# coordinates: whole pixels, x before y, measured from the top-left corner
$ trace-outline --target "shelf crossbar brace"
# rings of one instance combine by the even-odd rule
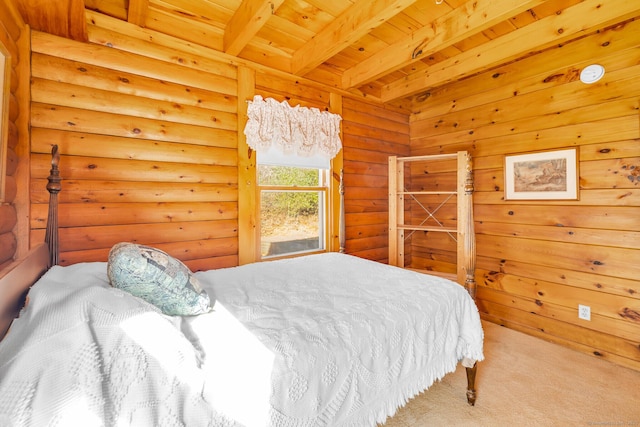
[[[431,218],[437,223],[437,225],[444,229],[444,226],[438,219],[435,215],[442,206],[450,200],[453,194],[449,194],[447,198],[438,205],[432,212],[421,203],[413,194],[409,194],[410,196],[428,215],[427,217],[423,219],[419,226],[421,226],[427,221]],[[405,241],[411,237],[417,230],[413,230],[404,237]],[[457,238],[449,231],[445,232],[457,243]],[[408,191],[405,187],[404,191],[408,193]]]

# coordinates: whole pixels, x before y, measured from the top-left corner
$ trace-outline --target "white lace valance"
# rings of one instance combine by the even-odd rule
[[[317,109],[298,106],[292,107],[285,101],[280,103],[272,98],[263,99],[260,95],[256,95],[252,101],[248,101],[248,120],[244,130],[248,145],[256,151],[266,151],[273,147],[277,148],[285,154],[294,154],[304,157],[319,155],[332,159],[342,148],[340,137],[340,122],[342,118],[338,115]]]

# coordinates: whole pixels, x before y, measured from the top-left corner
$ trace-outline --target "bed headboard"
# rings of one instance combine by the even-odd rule
[[[13,320],[17,316],[24,305],[28,290],[52,265],[58,264],[59,257],[58,238],[57,228],[58,224],[57,217],[57,195],[61,188],[59,170],[59,164],[60,158],[57,145],[53,145],[52,150],[51,170],[48,179],[47,189],[50,195],[45,242],[31,249],[23,258],[16,260],[0,272],[0,341],[5,336]]]

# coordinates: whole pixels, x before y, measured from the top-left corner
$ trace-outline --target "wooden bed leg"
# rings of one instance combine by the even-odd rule
[[[467,400],[469,405],[474,406],[476,399],[475,380],[477,369],[477,361],[471,368],[467,367],[466,369],[467,379]]]

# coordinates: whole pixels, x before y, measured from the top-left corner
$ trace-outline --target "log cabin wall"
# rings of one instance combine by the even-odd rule
[[[32,186],[31,241],[43,241],[48,196],[45,189],[51,143],[60,145],[63,188],[60,197],[61,264],[70,264],[83,261],[105,261],[111,245],[124,240],[157,246],[185,262],[193,270],[238,265],[238,198],[238,132],[238,106],[246,101],[238,99],[238,71],[235,62],[213,52],[88,10],[88,44],[34,31],[32,35]],[[344,100],[343,118],[346,195],[349,211],[347,252],[383,261],[387,259],[386,155],[408,153],[410,112],[401,108],[384,108],[363,101]],[[256,70],[255,94],[327,110],[336,94],[282,75]]]
[[[485,319],[636,369],[640,369],[640,133],[639,125],[640,81],[640,20],[634,20],[604,29],[596,33],[424,94],[415,103],[411,123],[411,155],[417,155],[468,150],[474,158],[475,191],[474,200],[478,259],[477,280],[478,286],[477,303]],[[504,199],[504,155],[569,148],[578,147],[579,201],[508,201]],[[413,262],[422,267],[439,263],[444,257],[437,245],[429,249],[419,244],[413,251]],[[592,63],[602,64],[607,72],[599,82],[588,85],[579,80],[580,70]],[[578,319],[578,304],[591,306],[591,321]]]
[[[237,130],[236,67],[185,53],[185,57],[175,58],[176,53],[161,46],[151,46],[139,40],[94,24],[88,29],[91,39],[106,46],[78,42],[34,31],[32,35],[32,101],[31,110],[32,176],[32,241],[43,241],[47,209],[46,178],[48,173],[50,144],[58,144],[61,152],[61,175],[63,179],[59,213],[61,264],[70,264],[82,261],[105,261],[112,245],[120,241],[129,241],[156,246],[179,258],[194,270],[237,265]]]
[[[388,263],[388,155],[406,156],[409,151],[409,116],[401,109],[388,106],[384,107],[368,104],[359,100],[345,99],[343,114],[344,173],[345,195],[346,252],[363,258]]]
[[[0,194],[0,271],[16,259],[25,255],[28,250],[28,224],[29,212],[28,199],[29,183],[28,162],[28,133],[27,124],[28,112],[29,62],[29,43],[28,30],[13,2],[2,1],[0,5],[0,40],[7,54],[4,60],[9,63],[11,71],[4,82],[4,86],[9,92],[8,109],[4,111],[0,105],[0,114],[7,114],[6,128],[2,130],[7,138],[6,157],[0,171],[4,176],[4,197]],[[0,151],[4,142],[0,135]]]

